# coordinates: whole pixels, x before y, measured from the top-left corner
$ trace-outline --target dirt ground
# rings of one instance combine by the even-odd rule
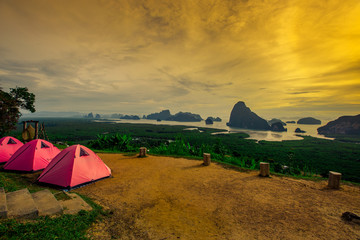
[[[73,191],[89,196],[113,213],[103,221],[95,224],[88,233],[91,238],[100,239],[264,239],[360,239],[360,225],[355,222],[346,222],[341,219],[342,213],[348,211],[360,214],[360,187],[342,185],[341,190],[331,190],[326,187],[327,181],[318,182],[281,177],[261,178],[256,171],[246,172],[240,172],[214,164],[207,167],[201,165],[201,161],[178,158],[151,156],[144,158],[131,157],[118,154],[98,154],[112,170],[113,178],[106,179]]]

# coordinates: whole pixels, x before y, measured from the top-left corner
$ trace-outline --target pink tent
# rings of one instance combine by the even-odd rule
[[[50,162],[60,151],[59,149],[54,146],[50,142],[40,139],[36,139],[27,143],[17,150],[9,160],[3,167],[6,170],[24,171],[28,172],[37,171],[44,169]]]
[[[0,163],[4,163],[8,161],[15,152],[24,144],[17,139],[13,137],[7,136],[0,139]]]
[[[105,178],[110,177],[111,175],[111,171],[109,167],[91,150],[81,145],[74,145],[65,149],[53,159],[53,160],[46,168],[38,178],[38,182],[50,184],[59,186],[70,189],[76,187]]]

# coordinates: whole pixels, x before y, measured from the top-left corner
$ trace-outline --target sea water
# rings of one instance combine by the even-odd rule
[[[237,128],[229,127],[226,124],[227,121],[217,122],[212,123],[214,124],[206,124],[205,121],[195,122],[188,122],[166,121],[160,121],[148,119],[133,120],[119,119],[107,119],[106,118],[106,122],[110,121],[116,123],[129,123],[163,125],[181,125],[194,128],[202,127],[220,129],[220,131],[213,134],[229,134],[238,132],[242,132],[246,133],[250,136],[249,139],[272,141],[295,140],[299,140],[304,139],[299,136],[309,136],[333,140],[332,138],[326,138],[325,136],[317,134],[317,128],[327,124],[323,120],[321,125],[292,124],[288,124],[283,127],[287,128],[287,132],[277,132],[269,131],[253,130]],[[306,131],[306,133],[295,133],[296,128]],[[105,120],[93,120],[96,121],[105,121]]]

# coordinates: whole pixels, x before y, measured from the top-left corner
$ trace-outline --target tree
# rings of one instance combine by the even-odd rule
[[[35,96],[33,93],[29,93],[27,88],[17,87],[13,89],[11,88],[9,93],[3,91],[0,86],[0,136],[2,136],[6,133],[10,132],[11,130],[16,129],[16,125],[18,121],[22,114],[21,115],[20,109],[28,110],[31,112],[35,112],[34,101],[35,103]]]

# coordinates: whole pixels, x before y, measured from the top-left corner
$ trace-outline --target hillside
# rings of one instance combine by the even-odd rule
[[[201,165],[201,161],[178,158],[151,156],[144,158],[140,158],[118,154],[98,154],[112,170],[113,178],[103,180],[74,191],[90,197],[112,211],[112,215],[92,227],[88,233],[93,239],[109,239],[113,238],[122,239],[356,239],[360,237],[360,225],[353,223],[348,223],[341,220],[342,213],[348,211],[360,214],[360,187],[342,185],[341,190],[331,190],[326,187],[326,181],[317,182],[283,177],[260,178],[257,171],[241,172],[225,168],[216,164],[205,167]]]
[[[360,113],[359,115],[353,116],[343,116],[333,121],[331,121],[324,126],[321,127],[317,129],[319,134],[326,135],[324,136],[345,135],[351,135],[356,136],[354,135],[360,136]]]

